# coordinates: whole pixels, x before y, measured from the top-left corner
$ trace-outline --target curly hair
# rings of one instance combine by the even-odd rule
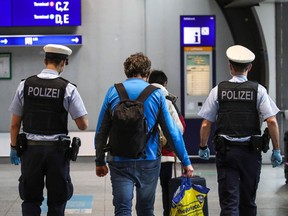
[[[139,73],[141,76],[142,77],[148,77],[151,67],[151,62],[149,58],[142,53],[140,52],[131,55],[125,60],[124,65],[124,69],[125,73],[128,78],[137,76]]]

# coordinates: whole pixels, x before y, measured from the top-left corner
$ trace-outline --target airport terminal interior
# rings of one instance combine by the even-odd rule
[[[288,0],[117,0],[59,0],[55,1],[19,0],[1,0],[0,11],[0,143],[0,216],[21,216],[21,201],[18,191],[18,179],[20,175],[20,166],[12,165],[9,160],[10,148],[10,132],[11,114],[8,110],[18,85],[22,79],[40,73],[45,66],[43,62],[44,55],[43,46],[49,42],[67,45],[73,52],[69,58],[69,62],[61,76],[76,85],[88,112],[89,126],[86,131],[80,132],[73,120],[69,117],[69,135],[80,137],[82,142],[77,161],[71,163],[71,175],[74,186],[74,194],[67,204],[66,214],[73,216],[88,215],[110,216],[114,215],[113,210],[110,178],[109,174],[102,178],[95,176],[94,147],[95,128],[103,100],[109,87],[126,79],[123,69],[123,61],[133,53],[142,52],[151,59],[153,69],[163,70],[168,76],[168,90],[178,97],[177,103],[186,120],[187,128],[183,136],[189,156],[193,159],[198,158],[199,134],[201,120],[197,114],[212,88],[221,81],[230,79],[225,52],[229,46],[239,44],[246,46],[254,52],[256,57],[249,78],[265,86],[270,96],[276,103],[280,110],[277,119],[279,123],[280,147],[284,162],[280,167],[272,168],[270,161],[271,152],[266,153],[263,159],[262,171],[256,200],[259,216],[288,216],[288,185],[284,171],[287,166],[288,148],[283,136],[288,129],[288,96],[287,92],[288,74],[288,32],[287,28],[288,18]],[[210,190],[208,194],[208,207],[210,216],[219,216],[220,212],[217,188],[217,175],[214,161],[205,162],[198,160],[192,160],[195,174],[205,178],[207,186]],[[158,183],[155,204],[155,216],[162,216],[161,188]],[[46,198],[42,206],[42,216],[47,214]],[[209,140],[210,154],[215,156],[211,140]],[[180,166],[178,163],[176,176],[181,176]],[[50,9],[45,16],[41,8]],[[133,205],[133,216],[137,216]],[[26,18],[32,15],[32,19]]]

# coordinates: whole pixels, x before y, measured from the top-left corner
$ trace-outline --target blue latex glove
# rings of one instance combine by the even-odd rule
[[[198,155],[199,155],[201,159],[208,160],[209,160],[210,156],[210,148],[209,150],[208,146],[204,146],[206,147],[200,147],[199,152],[198,150]]]
[[[272,152],[271,159],[272,167],[274,168],[282,164],[282,157],[280,153],[280,150],[273,150]]]
[[[15,149],[11,148],[10,153],[10,159],[11,163],[15,165],[19,165],[21,161],[20,162],[20,157],[17,156],[17,151]]]

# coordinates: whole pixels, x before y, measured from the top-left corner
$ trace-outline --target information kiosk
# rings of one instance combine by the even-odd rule
[[[198,158],[198,148],[200,141],[199,133],[202,120],[197,114],[205,101],[210,91],[215,85],[214,57],[215,53],[215,36],[216,32],[215,23],[215,15],[199,15],[195,16],[189,15],[180,16],[180,31],[181,63],[181,106],[187,125],[187,129],[184,135],[186,146],[188,153],[191,158]],[[211,147],[211,152],[213,155],[213,147]]]

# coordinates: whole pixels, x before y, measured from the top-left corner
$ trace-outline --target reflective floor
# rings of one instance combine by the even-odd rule
[[[96,177],[95,172],[95,165],[92,157],[81,157],[75,162],[71,162],[71,175],[74,186],[74,195],[71,200],[67,203],[66,215],[76,216],[77,215],[86,215],[113,216],[113,210],[111,188],[109,175],[103,178]],[[261,178],[257,195],[258,216],[288,216],[288,185],[285,184],[285,180],[283,167],[273,168],[268,164],[262,166]],[[20,167],[12,165],[8,163],[8,158],[1,158],[0,162],[0,216],[21,216],[21,200],[18,194],[18,178],[20,174]],[[197,174],[206,178],[207,185],[210,189],[208,196],[209,216],[219,216],[220,209],[218,201],[216,175],[215,164],[192,164]],[[158,186],[156,194],[155,211],[156,216],[162,216],[161,191],[160,185]],[[42,212],[46,216],[47,208],[43,203]],[[136,215],[134,208],[133,210],[133,216]]]

